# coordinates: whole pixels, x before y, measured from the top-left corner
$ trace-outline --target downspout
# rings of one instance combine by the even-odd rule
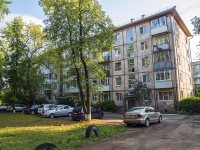
[[[122,40],[123,38],[122,44],[123,56],[123,60],[122,58],[124,65],[124,74],[123,72],[124,76],[124,101],[123,105],[125,106],[124,109],[126,112],[126,106],[125,93],[125,61],[124,48],[124,44],[125,46],[124,42],[125,44],[124,39],[124,32],[122,29]]]
[[[193,71],[192,64],[192,58],[191,54],[190,41],[194,36],[193,34],[190,39],[189,37],[189,48],[190,52],[189,50],[190,54],[190,60],[191,64],[190,62],[190,68],[192,79],[192,81],[191,81],[193,84],[193,95],[195,95],[195,86],[194,79],[194,75],[192,69]],[[191,96],[192,96],[192,95],[191,94]]]

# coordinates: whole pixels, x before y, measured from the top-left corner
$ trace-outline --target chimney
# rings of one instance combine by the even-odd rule
[[[143,20],[145,18],[145,14],[144,13],[141,17]]]

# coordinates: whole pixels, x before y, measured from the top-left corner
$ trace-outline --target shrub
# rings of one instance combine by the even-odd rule
[[[178,110],[184,112],[191,113],[189,114],[196,113],[200,113],[200,97],[188,97],[190,98],[181,99],[183,100],[179,101],[178,106]]]
[[[45,99],[47,98],[41,97],[35,100],[35,104],[48,104],[50,102],[47,100]]]
[[[106,100],[108,101],[103,101],[95,104],[96,109],[97,108],[101,108],[103,110],[101,111],[110,112],[114,112],[112,113],[116,112],[117,108],[117,106],[113,100]]]
[[[63,98],[57,101],[59,102],[57,103],[61,104],[68,105],[72,107],[75,107],[75,104],[77,100],[77,97],[75,96],[67,96]]]

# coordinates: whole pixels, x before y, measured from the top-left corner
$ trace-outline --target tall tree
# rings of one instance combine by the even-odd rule
[[[9,10],[7,6],[9,4],[11,4],[11,2],[7,0],[1,0],[0,3],[0,22],[4,17],[4,15],[9,13]]]
[[[39,52],[43,49],[44,43],[44,33],[42,27],[38,25],[32,24],[34,23],[25,24],[20,17],[18,19],[16,16],[12,22],[8,23],[6,27],[2,31],[3,38],[2,39],[2,49],[4,53],[5,57],[5,62],[7,62],[5,65],[7,72],[5,77],[10,87],[14,97],[28,101],[34,101],[36,98],[36,93],[41,87],[42,79],[38,72],[38,61],[37,56]]]
[[[101,53],[103,48],[111,49],[114,40],[113,35],[114,26],[113,26],[110,18],[101,10],[101,6],[99,4],[96,0],[62,0],[58,1],[52,0],[40,0],[39,3],[42,6],[45,13],[48,18],[45,22],[46,26],[46,31],[49,38],[58,48],[55,50],[60,50],[63,54],[66,50],[66,56],[65,63],[67,68],[71,68],[72,72],[70,73],[76,73],[73,75],[76,75],[75,79],[78,85],[80,98],[86,115],[86,120],[91,120],[91,95],[93,91],[92,85],[92,78],[104,78],[105,76],[101,66],[97,63],[102,60]],[[98,61],[93,59],[98,57]]]
[[[200,18],[196,16],[192,19],[191,18],[191,22],[194,27],[193,31],[195,35],[200,35]]]

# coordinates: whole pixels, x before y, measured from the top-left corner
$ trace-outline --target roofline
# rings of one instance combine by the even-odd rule
[[[114,31],[115,32],[117,32],[123,29],[138,25],[139,24],[140,24],[146,21],[150,21],[159,17],[161,17],[165,15],[172,14],[174,17],[177,23],[186,35],[188,37],[192,36],[192,35],[188,29],[180,16],[176,10],[176,6],[175,6],[171,8],[161,12],[154,14],[144,18],[140,19],[136,21],[132,22],[129,23],[116,28]]]

